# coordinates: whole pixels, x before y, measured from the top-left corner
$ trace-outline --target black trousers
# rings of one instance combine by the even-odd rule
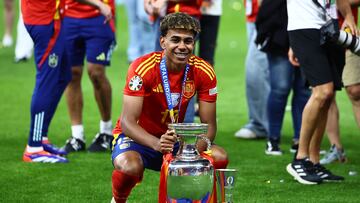
[[[220,20],[220,16],[204,15],[202,15],[200,21],[201,27],[201,31],[199,37],[199,56],[208,62],[212,65],[214,65],[214,58],[217,38]]]

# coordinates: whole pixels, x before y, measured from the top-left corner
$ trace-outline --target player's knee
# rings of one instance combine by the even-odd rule
[[[100,86],[106,79],[105,72],[103,70],[97,69],[91,69],[93,70],[89,71],[89,77],[93,84],[95,88],[100,87]]]
[[[323,89],[318,89],[318,91],[316,91],[312,94],[314,94],[314,99],[321,103],[322,104],[331,102],[334,96],[334,90],[331,88],[321,88]]]
[[[213,147],[212,152],[212,157],[214,161],[214,166],[216,169],[225,168],[227,168],[226,167],[228,163],[228,156],[226,152],[223,148],[217,147]]]
[[[82,73],[82,69],[80,68],[72,68],[71,72],[72,74],[72,80],[73,82],[77,82],[81,81]]]
[[[360,84],[352,86],[348,86],[346,89],[349,96],[351,100],[357,102],[357,101],[360,102]]]
[[[219,147],[213,150],[212,151],[212,155],[214,159],[214,161],[224,161],[228,160],[228,156],[226,151],[222,148]]]
[[[126,174],[136,176],[142,176],[144,169],[144,168],[141,157],[137,154],[129,152],[128,152],[121,154],[117,157],[116,157],[114,161],[114,165],[115,169],[119,170]]]

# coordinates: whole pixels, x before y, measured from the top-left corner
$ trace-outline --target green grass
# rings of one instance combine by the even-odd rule
[[[350,162],[344,164],[332,164],[328,167],[334,172],[345,176],[346,182],[333,184],[322,184],[318,186],[304,186],[294,181],[285,171],[285,166],[292,160],[292,154],[288,153],[293,133],[290,112],[286,112],[283,128],[282,147],[286,152],[283,156],[275,157],[264,155],[265,140],[248,141],[236,139],[232,134],[247,121],[247,109],[245,101],[244,80],[244,60],[246,52],[246,35],[243,10],[235,10],[243,1],[225,0],[216,56],[216,69],[218,80],[219,95],[218,100],[218,131],[216,142],[227,150],[230,160],[229,167],[238,169],[234,198],[235,202],[359,202],[358,194],[360,182],[359,175],[353,176],[348,175],[349,171],[360,171],[359,131],[354,120],[350,103],[344,91],[338,93],[337,100],[340,110],[341,137]],[[84,152],[69,154],[70,164],[28,164],[21,161],[23,151],[28,138],[30,116],[29,109],[34,80],[35,70],[33,61],[20,64],[13,64],[13,47],[11,48],[0,48],[0,87],[1,97],[0,113],[1,117],[0,124],[1,139],[0,144],[0,202],[109,202],[111,198],[111,180],[112,166],[109,153],[93,154]],[[113,121],[119,116],[121,111],[122,90],[128,64],[126,58],[127,34],[127,25],[124,8],[118,7],[118,48],[114,53],[111,67],[106,71],[113,86]],[[94,98],[92,87],[87,75],[85,73],[82,83],[85,103],[84,112],[84,123],[88,146],[98,129],[100,119]],[[143,182],[134,189],[129,199],[130,203],[157,202],[159,173],[147,170],[144,176]],[[70,124],[66,104],[62,98],[50,128],[50,137],[53,143],[61,146],[70,134]],[[324,138],[323,149],[329,148],[328,141]],[[3,1],[0,1],[0,17],[3,13]],[[0,21],[0,37],[3,33],[3,21]]]

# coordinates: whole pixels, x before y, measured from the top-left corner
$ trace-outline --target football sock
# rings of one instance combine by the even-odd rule
[[[45,144],[50,144],[50,142],[48,138],[49,137],[44,137],[43,135],[42,139],[42,143]]]
[[[132,189],[137,183],[141,181],[141,178],[137,176],[129,175],[126,174],[118,170],[113,170],[112,179],[112,190],[113,196],[116,202],[117,203],[125,203]]]
[[[27,144],[25,152],[26,151],[28,153],[35,153],[40,152],[44,150],[42,146],[40,147],[32,147],[28,145]]]
[[[111,120],[107,121],[100,120],[100,133],[104,133],[110,135],[112,135],[113,126],[112,125],[112,120],[110,119]]]
[[[84,128],[82,124],[78,125],[72,125],[71,128],[72,133],[72,137],[79,139],[83,141],[85,140],[84,132]]]
[[[228,159],[220,161],[214,161],[214,162],[213,165],[214,163],[214,168],[217,169],[225,169],[227,167],[228,163]]]

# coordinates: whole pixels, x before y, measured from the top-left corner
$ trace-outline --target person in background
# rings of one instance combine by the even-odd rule
[[[12,46],[13,42],[12,33],[14,21],[15,12],[14,11],[14,0],[4,0],[4,26],[5,24],[4,34],[2,40],[2,46],[4,47],[8,47]]]
[[[200,31],[200,26],[197,20],[186,14],[178,12],[166,15],[161,22],[161,34],[160,41],[163,51],[149,53],[137,59],[130,65],[124,89],[122,113],[113,132],[114,136],[112,158],[114,168],[112,176],[112,187],[113,197],[112,202],[125,203],[133,187],[142,180],[145,168],[159,171],[163,161],[163,155],[170,153],[176,154],[179,147],[176,136],[173,130],[168,130],[167,123],[182,123],[190,100],[197,90],[199,99],[199,115],[202,123],[208,123],[208,131],[205,136],[213,142],[215,138],[217,129],[216,116],[217,81],[213,68],[202,59],[192,54],[195,43],[195,38]],[[214,144],[211,148],[214,161],[214,168],[226,168],[228,160],[225,150]],[[201,141],[197,144],[198,152],[202,152],[207,148],[205,142]]]
[[[341,75],[345,62],[345,53],[343,48],[336,44],[330,41],[326,41],[325,44],[320,45],[320,28],[326,24],[330,20],[337,18],[337,8],[345,18],[343,26],[350,29],[351,34],[357,35],[358,31],[350,7],[348,0],[327,1],[320,1],[304,0],[300,1],[296,0],[287,0],[288,18],[288,27],[290,43],[289,55],[289,59],[292,64],[300,67],[306,77],[307,81],[312,88],[312,93],[303,111],[302,124],[300,133],[299,148],[292,162],[287,165],[286,169],[289,174],[301,184],[317,184],[326,181],[343,181],[344,177],[335,175],[319,163],[320,159],[320,147],[326,124],[328,111],[334,96],[335,91],[341,89]]]
[[[33,0],[21,0],[21,10],[25,26],[34,42],[34,54],[36,69],[36,77],[35,86],[32,97],[30,110],[31,114],[30,131],[27,145],[23,154],[23,162],[29,162],[52,163],[66,163],[69,161],[62,156],[67,154],[66,151],[59,149],[52,144],[48,138],[48,131],[50,123],[52,119],[61,96],[71,78],[71,73],[69,60],[66,54],[65,41],[66,33],[62,26],[62,16],[65,1],[56,2],[52,0],[45,0],[41,1]],[[100,8],[101,13],[106,16],[106,20],[112,17],[110,9]],[[96,5],[96,0],[86,0],[86,2]]]
[[[100,114],[99,130],[88,149],[89,152],[98,152],[105,151],[110,148],[110,144],[112,140],[112,129],[113,129],[111,117],[112,93],[111,85],[106,75],[106,66],[109,66],[113,50],[116,44],[115,37],[115,5],[114,1],[106,1],[96,0],[94,5],[90,5],[72,0],[65,0],[65,8],[64,28],[67,32],[66,39],[66,47],[71,66],[72,78],[65,92],[71,123],[71,136],[66,142],[63,148],[67,153],[85,150],[85,137],[82,113],[84,104],[81,83],[85,56],[87,61],[87,71],[94,89],[94,93]],[[111,10],[110,17],[101,15],[101,9],[106,10]]]
[[[215,63],[214,59],[217,41],[218,32],[220,23],[220,19],[222,14],[222,0],[204,0],[201,7],[201,14],[200,23],[202,31],[199,36],[199,48],[198,55],[202,58],[207,61],[208,61],[213,67]]]
[[[14,62],[16,63],[29,61],[28,60],[31,58],[33,50],[34,44],[29,34],[26,29],[24,24],[22,14],[20,10],[17,26],[17,35],[15,49],[15,55]],[[21,4],[21,0],[20,3],[18,4]]]
[[[350,50],[346,50],[346,63],[343,71],[342,80],[348,95],[353,107],[353,110],[357,124],[360,128],[360,66],[360,57],[354,54]],[[339,110],[336,103],[335,98],[330,107],[328,114],[328,118],[326,128],[327,135],[330,143],[330,149],[324,156],[320,161],[320,164],[328,164],[337,161],[343,163],[347,161],[347,159],[344,148],[341,142],[340,136],[339,121]],[[360,0],[349,0],[352,7],[352,13],[355,18],[355,22],[358,23],[358,7],[360,4]],[[339,25],[343,25],[343,18],[340,14]]]
[[[292,90],[291,108],[294,133],[292,146],[290,151],[295,152],[298,147],[298,143],[302,119],[302,114],[304,107],[310,96],[310,90],[306,85],[306,81],[299,68],[292,66],[288,59],[287,54],[289,47],[289,40],[287,30],[287,17],[286,0],[278,0],[274,2],[270,0],[263,0],[262,4],[259,10],[256,21],[257,37],[255,42],[262,51],[266,53],[268,59],[270,76],[270,92],[267,105],[267,112],[269,124],[268,139],[265,150],[265,154],[270,155],[282,155],[282,151],[280,148],[281,132],[286,106],[290,92]]]
[[[150,43],[155,41],[155,31],[153,25],[153,23],[148,15],[145,11],[144,4],[144,0],[123,0],[126,7],[128,19],[129,41],[127,50],[128,62],[130,63],[139,57],[147,53],[154,51],[155,47],[155,43]]]
[[[244,0],[245,4],[247,21],[246,24],[248,44],[248,50],[245,63],[246,81],[246,97],[248,108],[248,122],[235,133],[235,137],[247,139],[266,138],[268,134],[267,102],[268,97],[270,90],[270,82],[268,64],[266,54],[258,49],[255,43],[257,32],[255,26],[255,21],[261,1],[259,0]]]

